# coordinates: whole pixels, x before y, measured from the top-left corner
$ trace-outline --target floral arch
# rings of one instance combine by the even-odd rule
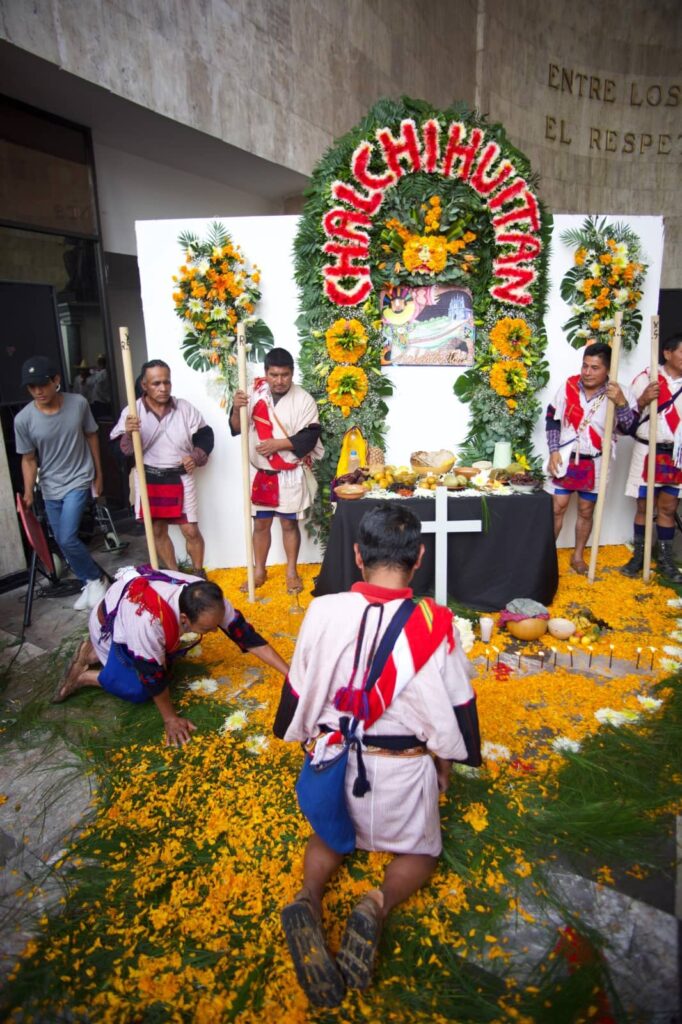
[[[535,394],[547,382],[543,320],[547,290],[547,268],[551,218],[537,196],[537,181],[526,158],[511,146],[501,126],[488,124],[484,117],[459,106],[441,112],[418,100],[380,101],[359,124],[325,154],[314,173],[295,244],[296,277],[301,293],[301,366],[304,383],[319,403],[327,453],[317,469],[321,486],[313,516],[313,530],[324,535],[328,514],[328,486],[336,464],[343,434],[352,425],[360,426],[369,443],[383,447],[388,397],[394,389],[382,366],[383,341],[379,295],[408,286],[455,284],[470,290],[476,327],[475,364],[459,376],[454,387],[456,398],[471,404],[470,428],[461,448],[465,457],[490,457],[496,440],[511,439],[515,451],[533,461],[530,437],[540,409]]]

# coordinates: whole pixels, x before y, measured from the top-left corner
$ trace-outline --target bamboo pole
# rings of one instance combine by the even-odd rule
[[[251,603],[255,602],[255,583],[251,510],[251,491],[248,426],[248,411],[246,406],[239,409],[241,449],[244,534],[246,558],[248,599]],[[239,389],[246,393],[247,387],[246,346],[246,330],[244,321],[238,321],[237,326],[237,354]]]
[[[594,519],[588,575],[589,582],[593,584],[595,577],[601,529],[607,487],[611,444],[615,414],[615,404],[608,399],[602,450],[602,461],[599,486]],[[610,373],[610,380],[617,380],[621,342],[622,320],[622,312],[617,312],[615,318],[615,333],[612,346]]]
[[[643,570],[643,581],[648,582],[651,576],[651,548],[653,533],[653,526],[655,487],[656,453],[658,402],[658,396],[654,396],[648,407],[649,415],[647,485],[645,513],[644,551]],[[651,384],[658,380],[659,352],[659,316],[651,316],[651,347],[649,380]]]
[[[140,432],[136,430],[131,433],[138,481],[138,489],[143,517],[150,565],[157,570],[159,566],[154,535],[146,481]],[[126,389],[127,403],[130,415],[137,415],[134,375],[129,344],[129,332],[127,327],[119,327],[119,336]]]

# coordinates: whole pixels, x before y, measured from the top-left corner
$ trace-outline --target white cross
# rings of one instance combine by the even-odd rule
[[[448,534],[458,532],[482,532],[482,520],[448,520],[448,495],[447,488],[438,485],[435,496],[435,521],[422,522],[421,529],[423,534],[435,533],[435,599],[438,604],[447,605],[447,554]]]

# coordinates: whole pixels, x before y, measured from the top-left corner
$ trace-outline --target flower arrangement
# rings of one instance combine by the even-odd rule
[[[570,344],[579,349],[590,341],[605,341],[610,343],[615,333],[615,316],[618,311],[623,315],[621,341],[625,350],[630,350],[636,345],[642,325],[642,317],[638,305],[641,299],[647,268],[642,252],[640,239],[629,226],[622,224],[608,224],[606,219],[587,217],[580,229],[566,231],[561,234],[561,240],[567,245],[575,247],[574,265],[564,276],[561,286],[561,298],[571,305],[572,316],[563,326]]]
[[[496,351],[501,357],[516,358],[523,355],[531,340],[531,333],[529,325],[523,320],[519,318],[503,317],[495,325],[490,332],[489,336],[491,344]]]
[[[315,170],[295,243],[295,273],[301,296],[299,363],[305,388],[318,400],[326,454],[314,467],[320,485],[308,524],[309,531],[325,540],[330,521],[329,489],[350,415],[372,446],[383,448],[388,410],[385,400],[393,391],[382,364],[383,338],[380,297],[396,287],[452,284],[471,293],[476,330],[475,366],[458,376],[454,395],[471,405],[470,427],[462,447],[462,458],[491,458],[497,440],[512,439],[513,447],[534,463],[531,436],[539,408],[535,395],[545,383],[547,370],[542,355],[546,343],[542,323],[547,290],[546,275],[551,219],[536,197],[536,183],[526,158],[510,145],[501,126],[489,124],[483,116],[459,106],[440,111],[421,101],[406,99],[379,101],[361,122],[325,154]],[[494,349],[487,333],[505,318],[523,323],[510,328],[505,342],[499,329],[498,349]],[[499,393],[491,386],[491,368],[496,359],[514,359],[523,365],[494,371],[492,381],[501,387],[504,375],[508,395]],[[348,335],[346,323],[359,322],[367,336],[364,350]],[[364,379],[339,371],[339,367],[362,369]]]
[[[343,417],[349,417],[351,409],[361,405],[366,396],[368,388],[367,376],[362,368],[353,366],[338,366],[330,372],[327,382],[326,388],[329,401],[340,409]]]
[[[414,284],[414,275],[424,275],[431,278],[445,270],[449,263],[451,269],[457,268],[466,276],[478,260],[472,252],[455,260],[478,236],[472,231],[463,231],[461,219],[457,217],[456,207],[448,205],[444,208],[440,195],[436,194],[419,205],[418,211],[409,210],[413,221],[417,220],[418,231],[413,231],[395,216],[388,218],[381,236],[381,250],[387,257],[379,261],[379,268],[384,270],[393,258],[393,273],[389,275],[392,283],[408,278]],[[451,210],[456,218],[452,224],[448,214]]]
[[[328,329],[325,333],[326,346],[330,359],[338,363],[356,364],[365,353],[367,349],[367,331],[361,322],[356,319],[337,319]]]
[[[185,260],[173,280],[175,287],[173,293],[174,309],[186,329],[181,351],[188,365],[197,370],[212,370],[222,393],[221,404],[224,408],[230,401],[238,383],[236,351],[236,323],[251,319],[261,295],[259,269],[250,266],[221,223],[213,222],[206,240],[201,240],[191,232],[182,232],[177,241],[184,250]],[[271,331],[261,319],[249,323],[248,334],[251,358],[260,360],[273,343]]]

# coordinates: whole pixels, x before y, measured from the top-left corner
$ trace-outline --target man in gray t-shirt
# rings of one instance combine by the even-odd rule
[[[84,397],[61,392],[60,376],[52,362],[45,357],[37,356],[23,364],[21,381],[28,389],[33,401],[18,414],[14,422],[17,453],[22,454],[22,470],[24,485],[23,501],[31,508],[37,475],[40,468],[40,484],[48,519],[55,538],[75,574],[83,582],[83,591],[73,607],[83,611],[100,603],[106,590],[106,581],[78,535],[82,513],[91,496],[99,496],[103,487],[97,424]]]

